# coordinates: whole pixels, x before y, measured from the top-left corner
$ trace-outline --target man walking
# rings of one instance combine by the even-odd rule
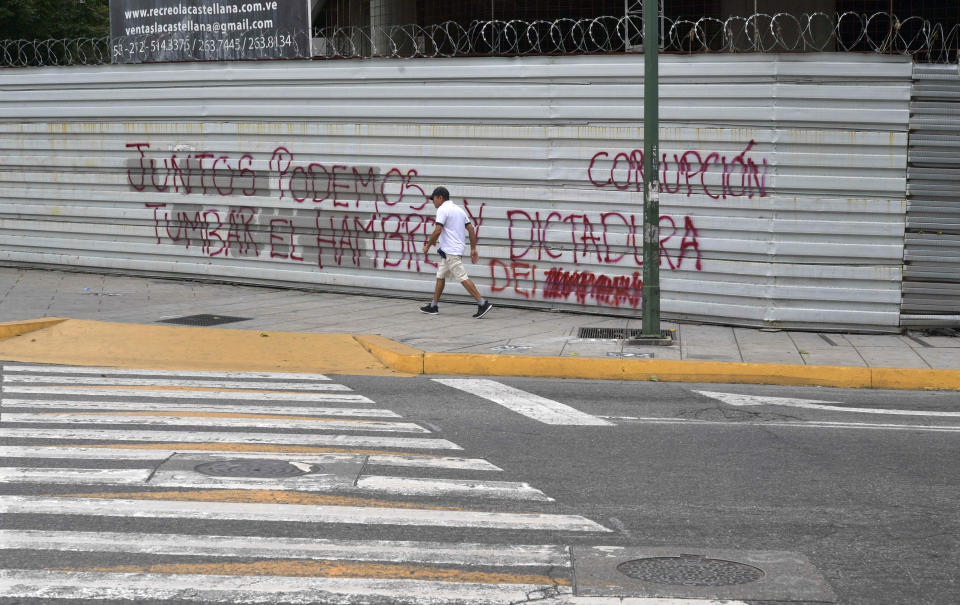
[[[469,279],[461,258],[465,249],[465,240],[468,233],[471,247],[471,261],[476,264],[479,258],[477,248],[477,236],[472,222],[464,210],[450,201],[449,191],[444,187],[437,187],[432,193],[430,197],[436,210],[435,229],[422,249],[425,255],[434,244],[439,242],[438,251],[440,258],[434,295],[432,302],[420,308],[421,312],[429,314],[438,314],[438,300],[444,290],[446,278],[450,276],[458,280],[464,287],[478,302],[478,308],[473,317],[478,319],[483,317],[493,306],[481,296],[474,283]]]

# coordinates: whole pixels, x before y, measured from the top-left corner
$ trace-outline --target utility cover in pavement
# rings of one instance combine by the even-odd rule
[[[208,314],[198,314],[176,318],[160,320],[161,323],[166,323],[189,326],[213,326],[236,322],[249,320],[250,318]]]
[[[178,453],[163,463],[148,481],[148,485],[175,488],[267,489],[316,490],[339,488],[349,488],[353,486],[364,464],[365,456],[357,454],[281,454],[271,457],[263,455],[248,456],[226,453],[220,454]]]
[[[323,471],[322,465],[267,459],[237,459],[235,460],[222,460],[203,463],[195,467],[196,471],[209,476],[222,477],[280,478],[298,476]]]
[[[590,597],[623,597],[797,601],[820,603],[835,603],[836,597],[827,583],[806,557],[798,553],[775,551],[734,551],[681,547],[676,548],[582,547],[573,547],[575,595]]]
[[[764,572],[758,568],[731,561],[707,558],[702,556],[685,554],[678,557],[655,557],[631,560],[618,565],[617,570],[633,579],[660,584],[688,586],[724,586],[754,582],[764,577]]]

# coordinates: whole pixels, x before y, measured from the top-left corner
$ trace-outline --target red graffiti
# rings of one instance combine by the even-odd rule
[[[252,169],[254,157],[247,153],[237,158],[207,153],[190,154],[180,157],[175,153],[162,158],[147,157],[146,151],[150,149],[150,143],[128,143],[125,147],[137,149],[138,155],[136,169],[128,168],[126,173],[128,182],[135,191],[151,190],[160,193],[171,192],[189,194],[193,193],[206,195],[233,196],[238,192],[247,197],[254,195],[257,190],[257,173]]]
[[[612,212],[600,214],[599,221],[581,213],[562,214],[555,211],[544,213],[521,210],[507,210],[507,234],[510,244],[510,260],[545,261],[561,259],[567,251],[575,264],[586,262],[597,264],[620,264],[628,255],[636,266],[643,265],[643,229],[642,216]],[[675,219],[663,214],[659,220],[661,231],[660,246],[661,264],[666,263],[671,270],[681,268],[687,256],[694,261],[697,270],[702,269],[697,230],[691,216],[683,217],[683,230],[678,252],[674,253],[667,244],[679,234]]]
[[[589,299],[600,305],[619,307],[626,303],[635,308],[641,304],[643,282],[640,272],[633,272],[632,276],[611,276],[585,271],[568,271],[555,267],[546,272],[543,289],[543,299],[548,300],[561,299],[566,300],[572,295],[578,303],[585,304]]]
[[[705,194],[714,199],[768,197],[767,178],[769,166],[766,158],[754,159],[748,156],[756,142],[751,140],[743,151],[728,160],[728,156],[714,152],[706,154],[693,150],[673,154],[663,153],[660,159],[660,192],[688,196]],[[635,149],[630,151],[614,154],[604,151],[596,153],[591,159],[587,169],[587,177],[591,184],[598,188],[614,188],[620,190],[642,191],[644,178],[643,150]]]
[[[537,265],[518,262],[507,263],[493,258],[489,263],[491,279],[491,292],[496,293],[503,292],[509,288],[518,295],[528,299],[536,296],[538,287],[537,278]],[[530,287],[521,287],[526,282],[530,282]]]
[[[201,253],[211,257],[222,256],[258,256],[259,247],[251,228],[256,210],[248,207],[232,208],[227,211],[220,209],[210,209],[183,211],[169,211],[165,203],[148,203],[144,205],[153,210],[154,226],[157,245],[167,240],[171,243],[183,245],[186,249],[199,244]]]
[[[269,223],[270,258],[280,258],[303,262],[304,258],[296,253],[295,228],[292,220],[281,218],[272,218]]]
[[[162,155],[152,151],[149,142],[126,143],[126,148],[136,150],[137,158],[129,163],[126,173],[129,186],[139,192],[176,193],[227,196],[275,195],[278,200],[292,200],[297,203],[311,202],[318,204],[329,201],[334,208],[359,208],[363,200],[374,201],[376,214],[381,211],[380,203],[390,207],[403,203],[418,212],[427,206],[423,189],[414,182],[418,175],[418,171],[390,168],[383,176],[375,168],[341,164],[297,163],[295,154],[284,146],[276,147],[264,165],[261,160],[258,170],[253,155],[246,153],[238,157],[211,153],[170,154]]]
[[[155,196],[164,200],[144,204],[152,213],[156,244],[179,246],[209,257],[259,257],[281,262],[314,263],[318,266],[432,272],[437,266],[421,249],[434,227],[434,211],[416,180],[418,171],[391,168],[382,174],[376,169],[345,164],[301,163],[287,147],[277,146],[269,157],[204,153],[153,155],[149,143],[130,143],[137,157],[128,161],[127,178],[130,188],[140,192],[169,194]],[[643,265],[643,226],[641,215],[617,211],[601,212],[519,209],[505,209],[494,214],[495,240],[509,240],[508,258],[489,260],[490,292],[522,299],[562,300],[583,304],[636,308],[641,304],[642,276],[635,268]],[[713,196],[765,195],[766,160],[762,160],[763,171],[750,156],[752,141],[742,153],[730,160],[688,152],[675,157],[674,166],[663,174],[684,175],[662,185],[666,191],[693,195],[702,181],[704,191]],[[659,219],[660,264],[668,270],[702,270],[701,247],[695,217],[662,215]],[[608,180],[602,181],[606,151],[595,155],[587,173],[595,186],[628,189],[642,183],[642,153],[635,150],[613,156]],[[226,205],[207,207],[194,203],[170,203],[172,192],[222,197],[269,196],[282,200],[281,209]],[[478,233],[491,218],[487,204],[461,200]],[[582,264],[620,266],[623,276],[583,269]],[[722,185],[713,193],[714,181],[702,177],[716,166],[723,166]]]

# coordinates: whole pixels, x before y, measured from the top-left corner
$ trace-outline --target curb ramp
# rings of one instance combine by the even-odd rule
[[[323,334],[129,324],[57,318],[0,323],[0,359],[23,362],[143,369],[295,372],[391,376],[408,376],[412,374],[388,367],[372,355],[349,334]]]

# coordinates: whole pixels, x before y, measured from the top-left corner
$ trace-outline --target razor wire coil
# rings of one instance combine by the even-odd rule
[[[466,25],[451,21],[427,26],[414,25],[326,27],[309,32],[269,31],[260,30],[222,36],[185,37],[181,34],[47,40],[0,40],[0,67],[96,65],[148,61],[186,61],[277,58],[278,40],[291,41],[282,58],[350,59],[383,57],[404,58],[476,56],[554,55],[629,52],[643,48],[643,31],[641,15],[630,14],[621,17],[605,16],[587,19],[476,21]],[[866,52],[907,55],[926,63],[948,63],[956,61],[960,47],[960,24],[948,26],[918,17],[900,18],[888,12],[869,14],[851,12],[832,14],[819,12],[801,15],[760,13],[744,17],[685,19],[661,18],[661,51],[670,53],[817,52]],[[225,39],[231,48],[238,44],[245,49],[241,57],[235,52],[223,52]]]

